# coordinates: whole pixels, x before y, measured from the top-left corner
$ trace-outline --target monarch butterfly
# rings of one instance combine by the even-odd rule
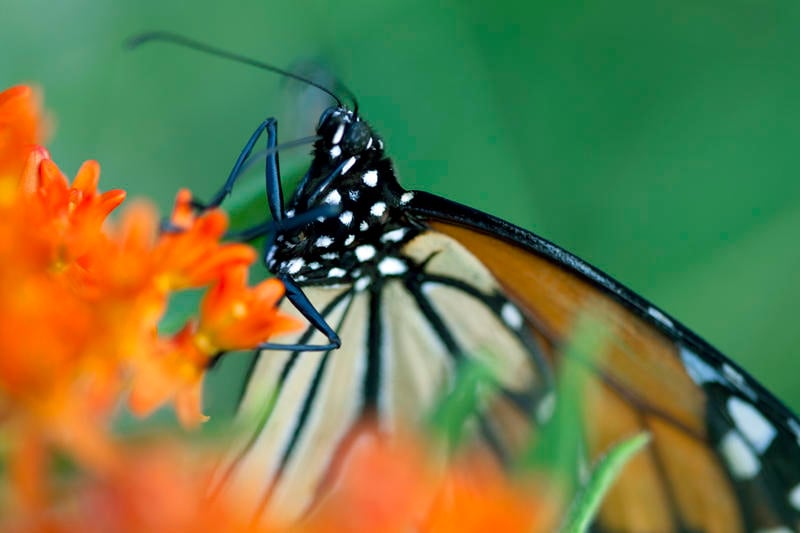
[[[599,531],[783,531],[800,529],[800,420],[752,377],[673,318],[594,267],[541,237],[493,216],[425,192],[402,189],[379,136],[360,115],[323,87],[338,102],[320,117],[310,167],[284,207],[277,155],[277,122],[266,119],[249,139],[215,205],[228,193],[261,134],[267,132],[267,202],[277,227],[266,249],[265,264],[287,286],[285,307],[307,318],[309,327],[257,354],[240,406],[242,414],[271,410],[232,453],[220,476],[220,486],[259,472],[265,477],[262,489],[249,492],[258,515],[300,516],[311,508],[336,455],[347,444],[349,434],[363,414],[371,414],[385,430],[421,416],[462,363],[485,348],[501,357],[500,394],[478,417],[479,434],[500,454],[512,444],[514,428],[527,420],[546,421],[552,411],[559,351],[577,314],[599,301],[614,335],[603,358],[593,367],[584,407],[585,449],[591,459],[624,437],[646,430],[654,437],[651,445],[628,465],[603,504],[596,527]],[[167,40],[227,57],[242,58],[171,34],[149,34],[146,38]],[[336,214],[281,228],[281,221],[328,205]],[[246,59],[276,72],[281,70]]]

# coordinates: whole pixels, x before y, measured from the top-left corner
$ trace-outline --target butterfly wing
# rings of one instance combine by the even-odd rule
[[[599,521],[603,531],[749,531],[800,527],[800,452],[798,419],[751,377],[685,327],[609,277],[569,253],[531,233],[489,215],[424,192],[416,192],[408,207],[409,214],[423,220],[432,230],[455,240],[481,262],[491,273],[510,300],[558,346],[568,335],[576,317],[588,309],[601,307],[612,334],[611,344],[595,367],[587,368],[590,384],[585,403],[586,446],[592,459],[616,443],[641,431],[649,431],[654,439],[646,452],[633,459],[605,501]]]

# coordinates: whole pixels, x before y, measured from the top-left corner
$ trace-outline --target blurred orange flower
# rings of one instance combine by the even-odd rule
[[[367,429],[356,438],[351,456],[347,458],[341,478],[332,494],[324,500],[314,514],[300,526],[300,530],[320,533],[344,531],[353,532],[457,532],[461,533],[495,531],[528,533],[555,530],[554,504],[533,481],[512,481],[490,455],[474,451],[466,453],[445,466],[441,458],[433,458],[431,444],[414,437],[389,438]]]
[[[227,228],[227,217],[216,209],[195,217],[188,192],[180,192],[173,219],[180,230],[160,233],[156,212],[142,203],[127,209],[118,225],[108,223],[107,217],[124,201],[125,191],[98,191],[100,167],[94,160],[84,163],[71,184],[40,143],[43,119],[36,94],[30,87],[21,86],[0,92],[0,234],[0,337],[4,342],[0,366],[0,428],[12,438],[9,461],[18,505],[35,510],[46,501],[42,479],[47,469],[49,450],[55,446],[83,466],[98,472],[113,471],[120,461],[107,427],[115,404],[131,383],[134,398],[150,390],[146,412],[174,398],[180,420],[190,427],[202,419],[200,404],[202,380],[209,362],[222,351],[251,346],[267,340],[271,334],[297,325],[274,309],[283,289],[279,282],[269,282],[270,291],[262,287],[246,288],[246,268],[257,256],[248,246],[220,242]],[[215,284],[215,290],[203,312],[213,319],[192,319],[173,339],[159,335],[158,326],[173,291],[206,287]],[[224,319],[242,306],[260,315],[240,323]],[[221,299],[219,285],[230,286],[227,270],[234,269],[236,296]]]

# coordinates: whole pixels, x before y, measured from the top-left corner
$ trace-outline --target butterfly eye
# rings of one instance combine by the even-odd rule
[[[350,125],[346,130],[342,144],[345,151],[356,154],[367,150],[371,144],[372,133],[370,128],[361,120]]]

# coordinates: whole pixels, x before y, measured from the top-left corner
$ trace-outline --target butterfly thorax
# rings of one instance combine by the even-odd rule
[[[383,142],[368,125],[352,112],[343,108],[330,108],[323,113],[316,131],[319,137],[314,146],[312,164],[287,206],[286,216],[290,217],[327,204],[332,206],[332,216],[321,217],[301,228],[276,232],[267,252],[267,265],[273,273],[288,276],[303,285],[345,283],[404,273],[407,267],[397,254],[402,245],[418,233],[417,226],[404,215],[404,206],[412,197],[412,193],[403,190],[397,181],[391,162],[383,153]]]

